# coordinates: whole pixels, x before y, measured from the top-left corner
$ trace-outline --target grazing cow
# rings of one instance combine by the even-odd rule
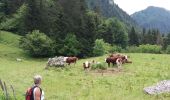
[[[112,65],[116,64],[118,57],[108,57],[107,59],[106,57],[106,61],[105,59],[106,63],[108,63],[109,68],[110,67],[110,63],[114,64]]]
[[[76,63],[76,61],[79,59],[76,57],[68,57],[66,60],[66,64],[67,62],[69,66],[71,63],[77,64]]]
[[[107,59],[106,57],[106,62],[107,62],[109,67],[110,67],[110,63],[114,64],[112,65],[116,64],[119,69],[122,65],[123,61],[123,59],[122,58],[116,57],[108,57]]]
[[[83,63],[83,67],[85,71],[86,70],[90,68],[90,62],[86,61],[87,62]]]

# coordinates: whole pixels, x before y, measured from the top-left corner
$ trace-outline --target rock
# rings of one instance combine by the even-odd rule
[[[64,67],[64,63],[65,65],[64,61],[64,57],[62,56],[57,57],[57,56],[53,58],[49,58],[47,64],[46,68],[47,67],[51,66],[60,67]]]
[[[16,61],[21,62],[22,60],[23,59],[17,58]]]
[[[162,81],[158,83],[154,86],[152,86],[144,88],[144,91],[149,94],[153,95],[154,94],[158,94],[170,92],[170,80],[165,80],[163,81]]]

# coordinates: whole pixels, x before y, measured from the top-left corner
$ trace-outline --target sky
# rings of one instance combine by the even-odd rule
[[[153,6],[165,8],[165,9],[170,10],[170,0],[114,0],[115,3],[119,5],[118,6],[128,13],[129,14],[133,14],[135,12],[146,9],[148,6]]]

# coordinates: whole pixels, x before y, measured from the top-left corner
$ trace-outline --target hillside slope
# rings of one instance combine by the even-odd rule
[[[19,44],[19,40],[21,36],[14,34],[10,32],[2,31],[0,31],[0,43],[13,46],[17,46],[18,48]]]
[[[2,59],[6,58],[4,59],[16,60],[16,58],[23,58],[27,57],[27,56],[22,49],[19,48],[19,42],[20,36],[12,33],[10,32],[0,31],[0,56]]]
[[[163,8],[155,7],[151,6],[147,8],[146,9],[135,13],[131,15],[134,20],[141,26],[147,29],[152,28],[156,28],[160,30],[162,34],[163,33],[167,33],[170,32],[170,22],[169,24],[170,18],[170,11],[167,10]]]

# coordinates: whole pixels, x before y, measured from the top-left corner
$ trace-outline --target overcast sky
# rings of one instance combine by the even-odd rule
[[[128,13],[129,14],[133,14],[134,12],[142,10],[148,7],[149,6],[153,6],[160,7],[170,10],[170,0],[114,0],[115,3],[119,5],[118,6]]]

